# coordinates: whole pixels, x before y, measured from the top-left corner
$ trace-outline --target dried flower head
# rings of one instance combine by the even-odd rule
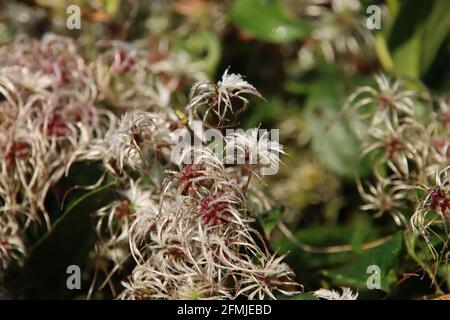
[[[354,93],[350,95],[344,108],[345,111],[349,106],[357,114],[356,117],[363,120],[369,118],[371,119],[371,126],[375,126],[384,121],[390,122],[394,128],[397,128],[400,122],[400,118],[405,117],[414,117],[415,113],[414,99],[418,94],[412,90],[407,90],[403,88],[404,81],[400,80],[391,81],[388,77],[383,74],[375,75],[375,81],[378,88],[375,89],[369,86],[364,86],[357,89]]]
[[[361,64],[368,59],[367,55],[373,51],[374,40],[373,36],[366,25],[366,18],[361,10],[361,4],[355,0],[333,0],[331,1],[307,1],[301,2],[304,6],[303,10],[298,10],[304,19],[310,20],[314,27],[310,37],[305,40],[298,54],[300,67],[307,70],[314,66],[317,60],[324,59],[326,62],[331,63],[337,60],[344,60],[344,64],[351,60],[352,64],[352,69],[361,68]],[[299,5],[297,2],[292,9],[297,9]]]
[[[445,115],[448,111],[448,105],[441,99],[434,100],[429,94],[404,89],[402,80],[393,81],[382,75],[375,78],[379,90],[368,87],[359,88],[349,98],[344,108],[351,106],[368,125],[361,134],[364,155],[371,155],[375,160],[373,164],[374,184],[367,183],[367,192],[358,179],[358,189],[365,202],[362,209],[376,212],[378,216],[384,213],[390,214],[398,225],[411,230],[413,237],[422,237],[430,249],[435,259],[439,258],[436,247],[444,243],[443,254],[449,237],[447,229],[448,202],[448,164],[450,159],[448,149],[448,129]],[[420,108],[426,108],[427,116],[419,115],[416,111],[420,102]],[[432,242],[432,237],[442,240]]]
[[[189,112],[191,120],[195,117],[200,119],[206,124],[219,127],[233,124],[237,116],[245,110],[249,102],[244,95],[249,94],[261,97],[260,93],[250,84],[246,81],[238,74],[228,74],[228,68],[222,76],[222,80],[215,85],[207,81],[200,81],[193,85],[190,94],[190,102],[185,109]]]
[[[424,199],[420,199],[412,216],[410,222],[411,228],[414,234],[423,238],[427,243],[435,258],[439,257],[431,241],[431,236],[434,235],[441,239],[445,250],[448,239],[442,238],[433,227],[440,226],[445,232],[444,236],[450,237],[448,230],[447,221],[450,215],[450,165],[445,168],[437,171],[434,177],[434,184],[431,186],[418,186],[418,188],[424,191],[426,195]]]
[[[247,132],[234,132],[231,134],[226,136],[226,143],[225,150],[226,156],[224,161],[228,164],[243,164],[248,166],[250,170],[254,170],[257,173],[263,171],[266,167],[276,171],[278,169],[280,162],[280,155],[285,153],[282,146],[277,141],[270,139],[270,135],[269,131],[254,128]]]
[[[313,295],[319,298],[329,300],[356,300],[358,296],[358,293],[353,293],[351,289],[351,288],[346,287],[342,287],[342,293],[337,292],[339,291],[334,290],[320,289],[314,292]]]
[[[163,182],[157,211],[150,213],[136,213],[134,221],[129,229],[130,248],[137,265],[128,281],[124,283],[125,290],[120,297],[128,299],[184,299],[188,298],[209,299],[233,299],[243,295],[253,299],[276,298],[274,293],[293,294],[300,288],[292,279],[293,274],[289,267],[282,261],[284,257],[277,257],[269,252],[258,232],[249,225],[254,219],[254,215],[248,207],[245,187],[236,180],[235,172],[241,170],[248,180],[255,173],[235,165],[227,168],[210,146],[189,146],[185,149],[178,164],[178,169],[167,171],[168,175]],[[205,83],[194,85],[191,102],[186,109],[195,110],[194,106],[210,103],[212,99],[218,99],[215,103],[220,112],[215,114],[220,117],[223,107],[234,109],[235,99],[242,93],[255,91],[253,87],[236,75],[229,75],[225,72],[223,80],[216,86]],[[282,152],[282,146],[268,141],[268,136],[264,135],[255,141],[254,130],[249,136],[233,135],[232,140],[239,149],[258,153],[257,157],[264,158],[266,166],[278,164],[268,151]],[[268,145],[268,149],[262,149],[263,144]],[[232,171],[227,169],[234,167]]]

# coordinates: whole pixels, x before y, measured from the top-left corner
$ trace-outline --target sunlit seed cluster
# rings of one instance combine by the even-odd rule
[[[196,80],[204,76],[184,62],[182,71],[176,68],[175,57],[170,54],[151,64],[141,51],[119,42],[99,42],[94,64],[85,62],[73,40],[50,34],[40,41],[19,37],[15,42],[1,48],[0,91],[5,98],[1,103],[1,187],[0,244],[1,272],[12,262],[20,263],[27,254],[27,241],[21,230],[35,224],[51,228],[53,222],[44,203],[49,190],[68,174],[72,165],[81,161],[101,165],[103,173],[96,185],[100,185],[106,176],[116,181],[113,201],[95,213],[96,229],[99,240],[91,256],[98,262],[106,258],[107,264],[98,263],[97,268],[111,276],[131,257],[135,265],[130,278],[123,282],[124,290],[118,297],[126,299],[157,299],[210,298],[233,299],[243,295],[253,299],[276,298],[276,293],[293,294],[302,289],[293,280],[293,271],[267,248],[261,235],[250,225],[256,218],[248,206],[247,193],[252,175],[257,175],[260,166],[277,166],[280,161],[260,145],[268,145],[270,150],[283,153],[282,145],[269,142],[267,136],[258,137],[256,128],[251,134],[235,135],[226,140],[228,147],[239,148],[265,161],[227,166],[206,146],[194,146],[184,157],[198,156],[196,164],[170,163],[170,155],[175,143],[171,134],[177,129],[189,130],[169,106],[170,98],[187,79]],[[226,71],[217,85],[203,80],[194,84],[186,111],[191,119],[201,120],[208,127],[236,124],[238,114],[248,106],[247,94],[260,95],[257,90],[240,76]],[[89,296],[98,288],[94,278]],[[208,114],[216,117],[207,121]]]

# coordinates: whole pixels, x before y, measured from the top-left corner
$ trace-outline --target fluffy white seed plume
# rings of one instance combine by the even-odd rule
[[[321,289],[320,289],[314,292],[313,291],[313,295],[319,298],[329,300],[356,300],[358,296],[358,293],[353,293],[351,289],[351,288],[346,287],[342,287],[342,294],[335,290]]]
[[[401,118],[415,116],[414,98],[417,97],[416,91],[404,89],[404,81],[398,79],[393,81],[383,74],[379,74],[374,77],[378,88],[373,88],[369,86],[364,86],[357,89],[354,93],[350,95],[342,110],[346,111],[350,107],[356,114],[356,118],[361,120],[370,119],[371,127],[376,126],[385,121],[390,122],[393,127],[398,128]],[[376,108],[374,112],[369,106]]]
[[[319,61],[323,59],[328,63],[332,63],[338,60],[346,67],[357,68],[347,59],[341,58],[351,56],[357,61],[363,57],[367,60],[367,55],[371,53],[373,49],[374,41],[373,35],[366,25],[366,17],[361,9],[361,5],[359,1],[355,0],[334,0],[330,1],[303,1],[295,6],[304,4],[304,9],[300,11],[304,17],[304,19],[308,19],[314,27],[309,39],[303,43],[298,55],[300,67],[305,70],[312,68]]]
[[[441,226],[446,234],[450,236],[446,222],[450,214],[450,166],[448,166],[441,170],[436,170],[434,177],[429,180],[434,180],[432,186],[420,186],[418,189],[425,191],[427,195],[426,195],[425,199],[419,202],[410,220],[410,227],[414,234],[423,238],[426,242],[434,258],[438,260],[438,253],[434,247],[431,240],[431,236],[435,235],[440,238],[444,244],[443,252],[447,249],[446,240],[441,238],[432,227]]]
[[[113,158],[116,159],[118,167],[121,171],[127,166],[134,170],[141,168],[146,164],[142,147],[144,140],[150,138],[150,137],[155,126],[155,120],[158,115],[143,111],[137,110],[135,111],[127,112],[120,120],[118,128],[111,138],[110,150],[109,151]]]
[[[289,295],[298,292],[299,287],[293,279],[294,275],[291,269],[282,261],[284,257],[278,257],[268,251],[260,234],[249,225],[254,219],[254,215],[248,207],[244,188],[238,181],[235,174],[240,170],[245,172],[247,182],[257,169],[277,166],[279,161],[276,153],[283,153],[282,146],[275,141],[271,141],[267,132],[259,136],[256,128],[247,134],[243,133],[231,136],[227,142],[242,153],[250,153],[259,161],[249,170],[237,165],[227,167],[214,151],[207,146],[187,146],[182,151],[177,162],[178,170],[168,171],[169,175],[164,181],[157,212],[153,214],[138,214],[130,229],[130,248],[137,265],[128,281],[124,283],[125,290],[120,297],[127,299],[143,299],[150,298],[177,299],[189,297],[204,299],[232,299],[244,296],[250,299],[276,298],[276,292]],[[200,106],[233,108],[237,97],[242,93],[250,93],[256,90],[238,75],[229,75],[226,71],[223,78],[216,86],[205,82],[194,86],[188,110],[194,111]],[[239,103],[244,103],[241,99],[237,98]],[[220,118],[222,114],[215,113]]]
[[[195,117],[201,119],[204,123],[208,123],[208,125],[220,127],[224,125],[228,125],[233,123],[238,115],[246,109],[249,102],[244,95],[249,94],[263,98],[260,94],[253,86],[243,79],[241,75],[237,74],[228,74],[228,68],[224,73],[221,80],[216,85],[206,81],[197,82],[192,88],[190,94],[190,103],[185,107],[189,113],[191,120]]]
[[[280,162],[280,156],[285,153],[281,144],[277,141],[271,139],[269,131],[255,128],[245,132],[241,130],[226,136],[226,145],[225,150],[226,156],[224,161],[228,164],[244,164],[248,165],[258,172],[265,168],[269,168],[274,170],[278,169]]]

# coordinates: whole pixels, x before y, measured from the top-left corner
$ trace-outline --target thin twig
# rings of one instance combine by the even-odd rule
[[[298,240],[287,227],[282,221],[279,221],[277,225],[284,235],[294,244],[301,249],[306,252],[313,253],[337,253],[348,252],[353,251],[353,246],[349,244],[347,245],[341,245],[321,247],[315,247],[304,243]],[[362,248],[365,250],[374,248],[388,241],[392,238],[392,235],[389,235],[367,243],[362,244]]]

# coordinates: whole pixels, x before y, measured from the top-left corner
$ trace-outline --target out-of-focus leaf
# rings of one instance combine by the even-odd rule
[[[66,270],[68,266],[73,265],[81,266],[85,261],[96,240],[96,234],[91,222],[90,215],[93,211],[97,210],[108,203],[110,199],[110,189],[115,183],[113,182],[98,188],[84,195],[69,205],[62,216],[56,221],[49,232],[43,237],[31,248],[30,253],[21,272],[24,278],[18,280],[28,294],[39,287],[39,298],[61,298],[69,296],[72,294],[66,287]]]
[[[211,78],[214,78],[217,67],[220,60],[222,51],[220,41],[214,33],[207,31],[203,31],[197,33],[191,34],[187,37],[179,39],[176,44],[178,48],[187,51],[190,55],[191,59],[195,61],[196,65],[200,70],[204,70]]]
[[[258,215],[258,219],[262,227],[264,232],[267,239],[270,239],[270,236],[275,227],[276,227],[279,220],[281,216],[283,209],[281,206],[276,206],[278,207],[273,208],[269,211],[263,212]]]
[[[420,70],[422,76],[426,73],[433,62],[437,53],[449,30],[449,24],[448,19],[450,15],[450,1],[446,0],[436,0],[432,10],[424,26],[422,37]]]
[[[442,277],[446,283],[448,288],[450,288],[450,267],[448,264],[444,264],[440,266],[439,267],[437,270],[437,275]]]
[[[363,175],[369,170],[368,157],[364,159],[360,159],[360,142],[354,131],[349,125],[340,112],[342,106],[345,100],[344,91],[340,88],[341,80],[331,74],[320,81],[315,82],[311,87],[310,94],[306,103],[305,112],[305,119],[311,139],[312,148],[320,160],[331,170],[340,175],[350,177],[356,174]]]
[[[397,0],[387,0],[386,2],[387,4],[391,15],[395,16],[397,14],[399,7],[399,1]]]
[[[379,33],[375,35],[375,49],[379,60],[381,64],[384,69],[385,70],[389,72],[394,72],[395,68],[394,63],[387,47],[386,40],[381,33]]]
[[[301,82],[289,80],[289,81],[286,82],[285,89],[288,92],[295,95],[304,95],[308,93],[310,89],[310,83],[305,82]]]
[[[284,9],[278,1],[274,0],[238,0],[234,2],[229,14],[232,23],[254,37],[258,39],[273,43],[285,43],[300,39],[308,36],[311,30],[310,26],[305,22],[290,16]]]
[[[109,16],[115,16],[120,6],[120,1],[118,0],[102,0],[103,4]]]
[[[415,78],[422,76],[426,73],[433,62],[439,49],[447,34],[449,29],[447,19],[450,12],[450,1],[446,0],[436,0],[432,1],[416,1],[413,6],[410,1],[402,1],[397,15],[390,31],[390,35],[387,43],[397,72],[401,74]]]
[[[363,252],[362,245],[368,234],[370,234],[370,229],[368,226],[362,225],[358,225],[355,229],[354,233],[352,237],[352,241],[351,241],[353,249],[356,253],[361,253]]]
[[[303,294],[298,294],[287,298],[287,300],[320,300],[312,294],[308,293],[301,293]]]
[[[450,77],[448,76],[450,73],[450,64],[448,63],[450,60],[450,32],[448,32],[443,44],[440,48],[435,58],[424,79],[423,79],[428,87],[441,92],[448,92],[450,89]]]
[[[389,285],[393,283],[395,280],[392,274],[388,275],[398,258],[402,248],[402,234],[398,232],[395,236],[385,243],[375,248],[367,250],[352,262],[340,268],[333,270],[324,270],[323,274],[333,280],[335,284],[355,286],[361,288],[366,288],[368,278],[371,274],[366,272],[369,266],[374,265],[380,268],[381,289],[388,290]]]
[[[249,109],[245,116],[242,126],[246,129],[248,129],[260,126],[262,124],[263,127],[267,127],[268,124],[274,123],[279,116],[283,109],[283,101],[279,97],[275,96],[271,96],[266,100],[258,99],[254,100],[253,107]]]
[[[306,252],[300,248],[288,238],[283,237],[272,242],[272,249],[279,252],[281,254],[290,252],[287,258],[290,264],[295,268],[298,266],[300,270],[318,270],[326,267],[339,266],[347,262],[355,256],[354,252],[349,251],[334,253],[329,253],[325,252],[321,253]],[[298,241],[312,247],[321,248],[353,244],[355,236],[358,232],[359,226],[343,225],[325,225],[321,226],[303,228],[297,231],[293,234]],[[375,240],[380,236],[375,228],[366,227],[370,230],[363,236],[361,236],[359,241],[364,242]]]

